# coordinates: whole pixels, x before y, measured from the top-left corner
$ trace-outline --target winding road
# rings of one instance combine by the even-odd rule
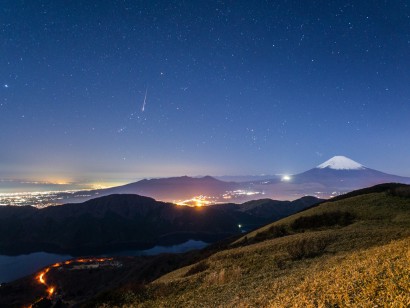
[[[62,268],[69,265],[74,264],[88,263],[90,264],[102,263],[113,260],[113,258],[82,258],[78,259],[74,259],[63,262],[53,264],[46,268],[41,271],[35,278],[38,283],[46,287],[46,296],[40,298],[37,302],[29,307],[33,307],[37,303],[45,299],[52,300],[56,296],[56,292],[57,286],[53,285],[48,282],[46,274],[53,268]]]

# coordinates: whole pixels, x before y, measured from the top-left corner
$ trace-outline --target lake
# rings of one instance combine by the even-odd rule
[[[14,256],[0,255],[0,283],[9,282],[34,273],[48,265],[74,258],[73,256],[67,255],[55,254],[42,252],[33,253]],[[202,249],[209,244],[205,242],[196,240],[189,240],[178,245],[166,246],[156,246],[152,248],[144,250],[126,250],[97,255],[106,257],[113,256],[130,256],[155,255],[163,253],[181,253],[196,249]]]

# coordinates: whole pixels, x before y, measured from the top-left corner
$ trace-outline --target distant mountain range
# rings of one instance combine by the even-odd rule
[[[123,194],[106,196],[90,200],[83,203],[54,206],[39,209],[29,206],[20,207],[16,206],[0,206],[0,254],[16,254],[37,251],[41,251],[76,254],[90,254],[115,250],[146,248],[161,244],[176,244],[191,239],[207,241],[212,241],[241,233],[289,215],[322,201],[313,197],[306,197],[292,202],[286,201],[276,201],[267,199],[254,201],[243,204],[227,204],[204,207],[197,207],[181,206],[170,203],[160,202],[151,198],[134,195]]]
[[[233,202],[243,202],[256,199],[265,198],[280,200],[294,200],[309,195],[327,199],[350,191],[378,184],[391,182],[397,183],[410,184],[410,178],[387,174],[367,167],[344,156],[336,156],[314,168],[298,174],[283,176],[272,176],[234,177],[221,177],[225,179],[237,179],[229,182],[209,176],[201,177],[188,177],[188,176],[143,180],[125,185],[106,189],[79,192],[72,194],[61,194],[63,203],[83,202],[92,198],[113,194],[137,194],[151,197],[155,199],[170,202],[177,202],[201,196],[207,199],[210,203]]]
[[[62,198],[62,203],[72,203],[81,202],[101,196],[105,196],[113,194],[136,194],[151,197],[157,200],[176,203],[179,201],[190,199],[196,196],[211,196],[215,197],[214,201],[220,201],[224,200],[222,196],[227,192],[239,189],[244,185],[239,183],[222,181],[210,176],[200,177],[201,178],[193,177],[183,176],[181,177],[176,177],[153,179],[146,179],[136,182],[120,186],[104,189],[85,191],[80,191],[76,193],[66,193],[60,194]]]
[[[196,178],[185,176],[180,177],[176,177],[157,179],[146,179],[133,183],[118,187],[111,188],[103,190],[104,194],[121,193],[136,193],[140,195],[149,196],[159,200],[165,200],[169,201],[189,199],[195,196],[201,195],[216,196],[221,195],[228,191],[239,189],[241,186],[239,183],[222,181],[210,176]]]

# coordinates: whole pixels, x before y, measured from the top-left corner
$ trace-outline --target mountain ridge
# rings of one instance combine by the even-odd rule
[[[309,195],[324,199],[334,197],[358,189],[384,183],[392,182],[410,184],[410,177],[397,176],[369,168],[345,156],[334,156],[328,160],[308,170],[292,175],[257,176],[241,177],[222,177],[230,181],[224,181],[211,176],[195,177],[184,176],[178,177],[146,179],[120,186],[96,190],[80,191],[72,193],[58,193],[54,202],[59,204],[64,203],[77,203],[86,201],[93,198],[113,194],[134,194],[148,196],[160,201],[187,204],[192,204],[199,200],[204,200],[204,204],[223,203],[228,202],[241,203],[257,198],[266,198],[278,200],[295,200],[304,196]],[[32,202],[37,202],[32,197]],[[235,179],[241,182],[231,181]]]
[[[217,205],[206,207],[196,207],[182,206],[132,194],[116,194],[97,198],[81,203],[68,204],[40,209],[29,207],[0,207],[0,252],[8,254],[23,253],[42,250],[50,252],[77,254],[91,253],[132,248],[136,249],[151,247],[162,244],[176,244],[191,239],[199,239],[205,241],[213,241],[254,228],[288,215],[322,200],[315,198],[307,200],[289,202],[285,201],[263,201],[264,211],[257,212],[257,208],[261,205],[255,204],[252,210],[241,209],[239,205]]]

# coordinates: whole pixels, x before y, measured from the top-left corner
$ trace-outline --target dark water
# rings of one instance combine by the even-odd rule
[[[61,255],[42,252],[33,253],[15,256],[10,256],[0,255],[0,282],[9,282],[33,273],[42,268],[50,264],[56,263],[70,259],[72,257],[68,255]]]
[[[42,268],[51,264],[64,261],[73,258],[71,255],[64,255],[41,252],[37,252],[35,253],[13,256],[0,255],[0,283],[12,281],[34,273]],[[168,246],[156,246],[150,249],[144,250],[127,250],[98,255],[101,256],[130,256],[153,255],[164,253],[180,253],[196,249],[201,249],[208,245],[206,242],[194,240],[189,240],[178,245]]]
[[[116,256],[138,256],[147,255],[145,256],[156,255],[162,253],[181,253],[196,249],[201,249],[207,246],[209,244],[203,241],[195,240],[189,240],[183,243],[171,246],[156,246],[152,248],[144,250],[126,250],[104,254],[98,255],[103,257]]]

